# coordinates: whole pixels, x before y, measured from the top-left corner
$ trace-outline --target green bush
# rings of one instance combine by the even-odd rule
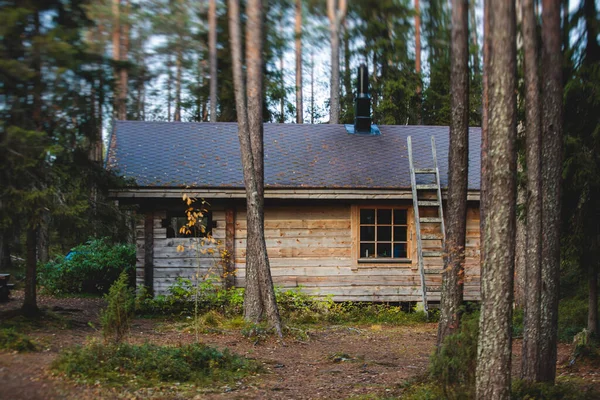
[[[512,384],[512,388],[511,399],[516,400],[531,400],[535,399],[544,400],[588,400],[597,399],[599,394],[591,389],[586,390],[580,385],[574,383],[557,381],[555,384],[547,383],[533,383],[520,380],[515,380]]]
[[[572,342],[575,335],[587,327],[588,306],[588,302],[586,298],[570,298],[568,299],[562,299],[559,304],[558,339],[563,342]]]
[[[106,342],[120,343],[129,330],[134,311],[135,301],[135,296],[132,288],[129,287],[127,282],[128,278],[124,271],[111,287],[108,294],[105,296],[108,304],[106,308],[100,312],[100,320],[103,336]]]
[[[54,370],[63,373],[69,377],[82,379],[83,381],[93,383],[97,381],[116,385],[135,386],[152,386],[159,385],[163,382],[192,382],[198,384],[212,380],[227,381],[240,378],[250,373],[258,371],[258,365],[247,359],[230,353],[227,349],[223,351],[200,344],[193,344],[176,347],[147,344],[140,345],[120,344],[103,345],[97,342],[93,342],[83,347],[78,347],[62,352],[52,366]]]
[[[472,398],[474,394],[475,384],[475,374],[477,359],[477,346],[478,334],[479,312],[475,312],[468,314],[463,314],[459,331],[456,333],[448,336],[444,341],[440,349],[431,356],[430,377],[439,383],[443,390],[446,398]]]
[[[55,295],[84,293],[97,294],[105,293],[122,272],[128,273],[131,281],[133,280],[136,259],[135,246],[127,244],[111,244],[108,238],[90,240],[86,243],[75,247],[70,254],[64,257],[60,257],[40,267],[38,274],[39,283],[45,291]]]
[[[26,336],[19,333],[12,328],[5,328],[0,330],[0,349],[5,350],[21,352],[32,351],[37,351],[37,346],[31,339]]]
[[[195,296],[198,295],[198,308],[200,313],[204,313],[208,311],[218,311],[225,315],[232,316],[241,314],[243,310],[243,302],[244,290],[240,288],[223,289],[219,283],[209,279],[201,281],[197,290],[193,283],[190,279],[178,277],[174,285],[170,286],[168,295],[158,295],[152,298],[145,288],[141,288],[138,292],[136,300],[136,311],[142,315],[190,315],[194,313],[195,307]]]

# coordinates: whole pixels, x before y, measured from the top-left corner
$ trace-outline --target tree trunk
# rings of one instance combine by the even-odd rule
[[[247,5],[246,44],[247,76],[248,87],[245,92],[242,68],[242,47],[239,14],[239,0],[229,0],[229,24],[233,66],[234,87],[238,120],[238,128],[247,202],[247,219],[248,231],[246,265],[246,288],[244,302],[244,313],[247,320],[256,323],[265,315],[276,332],[281,336],[281,325],[272,282],[264,237],[264,180],[262,102],[262,9],[261,0],[250,0]],[[246,107],[246,97],[249,101]]]
[[[286,98],[285,94],[285,90],[284,71],[285,73],[284,64],[284,55],[282,49],[279,54],[280,68],[281,77],[280,78],[280,89],[281,93],[280,104],[280,113],[279,122],[284,124],[285,120],[285,102]],[[280,24],[280,34],[283,35],[283,29]],[[283,19],[283,16],[280,17]]]
[[[210,122],[217,122],[217,74],[218,76],[217,67],[217,25],[216,4],[216,0],[209,0],[208,18],[209,26],[209,33],[208,31],[209,41],[210,77]]]
[[[558,309],[560,268],[560,206],[562,160],[562,66],[560,20],[560,3],[555,0],[543,0],[542,19],[542,70],[544,75],[542,82],[543,115],[542,165],[542,224],[544,231],[541,254],[542,273],[540,348],[540,380],[546,382],[554,382],[556,373]]]
[[[41,212],[40,224],[37,230],[38,235],[37,242],[37,261],[44,264],[49,261],[50,232],[50,216],[49,211],[45,210]]]
[[[483,61],[484,65],[482,79],[482,116],[481,139],[481,145],[480,162],[481,166],[480,183],[480,234],[483,234],[485,227],[486,216],[488,205],[487,207],[488,179],[488,149],[489,145],[488,140],[488,120],[489,98],[488,71],[490,66],[489,61],[490,57],[489,53],[490,49],[489,26],[490,20],[490,7],[489,0],[484,0],[483,43]],[[485,245],[484,240],[480,240],[480,264],[482,269],[485,251]]]
[[[340,106],[340,102],[339,83],[340,79],[339,74],[339,53],[340,31],[341,24],[345,18],[347,5],[346,0],[327,0],[327,10],[330,23],[331,57],[331,71],[330,94],[330,124],[339,124]]]
[[[473,75],[477,77],[481,72],[479,56],[479,49],[477,27],[477,0],[471,0],[470,16],[471,36],[471,45],[476,49],[474,53],[473,60]]]
[[[523,308],[525,300],[525,295],[526,255],[526,222],[524,218],[517,217],[516,224],[515,255],[514,293],[514,308]],[[517,183],[517,207],[526,205],[527,201],[526,187],[518,182]],[[517,160],[517,166],[518,174],[522,173],[524,169],[523,161]]]
[[[181,38],[179,38],[179,42],[177,46],[176,55],[176,66],[175,89],[175,100],[174,121],[181,121],[181,96],[183,61],[182,63],[183,53],[181,46]]]
[[[315,54],[311,53],[311,57],[310,74],[311,78],[310,85],[310,93],[311,91],[310,100],[310,124],[314,124],[315,111],[314,106],[314,55]]]
[[[118,65],[121,60],[120,52],[121,48],[120,21],[120,0],[112,0],[112,44],[113,60],[116,64],[114,74],[115,83],[114,106],[114,111],[113,115],[118,119],[122,119],[120,113],[120,108],[119,101],[121,97],[120,92],[121,87],[120,84],[120,68]]]
[[[423,125],[422,116],[422,90],[421,67],[421,25],[420,2],[419,0],[415,0],[414,6],[415,8],[415,71],[417,75],[418,82],[416,90],[417,102],[417,120],[419,125]],[[438,335],[438,342],[439,340],[439,333]]]
[[[515,240],[516,160],[516,92],[515,6],[513,1],[489,2],[489,45],[489,61],[488,82],[489,88],[488,133],[488,157],[486,174],[489,176],[483,236],[485,250],[484,255],[481,280],[481,310],[476,377],[476,399],[508,399],[510,395],[511,363],[511,331],[513,279]]]
[[[26,237],[26,246],[27,250],[26,261],[26,278],[24,290],[24,301],[22,307],[22,311],[24,315],[34,315],[40,312],[37,305],[36,292],[37,260],[37,236],[38,234],[36,229],[28,226]]]
[[[10,269],[12,266],[10,246],[10,236],[9,231],[4,229],[0,229],[0,268],[3,270]]]
[[[447,217],[444,268],[440,309],[441,313],[438,328],[437,344],[439,349],[446,337],[458,329],[460,321],[460,309],[463,299],[465,252],[467,209],[468,157],[468,133],[469,123],[468,119],[469,101],[469,76],[468,63],[469,59],[468,10],[468,0],[452,0],[452,11],[451,72],[450,78],[451,90],[451,114],[450,137],[448,165],[452,165],[448,173]]]
[[[589,300],[587,328],[589,337],[594,338],[598,338],[598,331],[599,327],[598,322],[598,264],[597,266],[598,261],[594,259],[595,260],[589,260],[588,269]]]
[[[541,294],[542,203],[541,190],[541,113],[539,93],[540,89],[538,60],[537,23],[534,0],[523,0],[522,7],[522,23],[524,54],[524,68],[525,90],[527,187],[526,258],[524,313],[524,326],[522,350],[521,378],[531,382],[539,381],[540,355],[539,350],[541,307],[540,309]]]
[[[295,39],[296,71],[296,123],[302,124],[304,120],[303,113],[303,99],[302,64],[302,0],[296,0],[295,30]]]
[[[127,120],[127,107],[128,85],[128,70],[124,66],[120,66],[119,71],[118,112],[118,119],[123,120]],[[121,37],[120,41],[121,47],[120,56],[120,60],[123,64],[128,60],[128,56],[130,37],[130,24],[127,20],[122,26]],[[130,4],[129,0],[125,0],[124,15],[123,19],[129,19],[129,14]]]

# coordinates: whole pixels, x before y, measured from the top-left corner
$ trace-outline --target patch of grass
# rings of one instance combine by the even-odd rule
[[[236,355],[226,350],[222,351],[202,344],[193,344],[176,347],[147,344],[142,345],[120,344],[103,345],[97,342],[93,342],[85,346],[74,348],[63,352],[52,365],[53,370],[66,376],[87,383],[99,382],[105,384],[130,388],[153,387],[169,382],[189,382],[199,385],[205,385],[215,381],[229,382],[259,371],[259,366],[251,360]]]
[[[408,384],[402,393],[401,399],[406,400],[434,400],[445,399],[446,397],[442,388],[439,383],[429,382],[416,382],[418,383]]]
[[[22,334],[17,332],[14,328],[5,328],[0,330],[0,350],[5,350],[21,352],[36,351],[38,347],[35,342],[28,337]]]

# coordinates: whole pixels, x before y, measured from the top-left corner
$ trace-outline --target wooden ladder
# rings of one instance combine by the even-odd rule
[[[439,172],[437,161],[435,141],[433,135],[431,138],[431,149],[433,161],[433,168],[414,168],[412,141],[411,136],[408,136],[407,140],[411,181],[414,215],[417,240],[418,266],[421,280],[422,300],[425,312],[428,316],[429,306],[427,296],[428,292],[434,292],[441,293],[441,286],[426,287],[426,274],[434,274],[441,275],[443,268],[429,269],[425,269],[424,259],[438,258],[443,256],[445,241],[445,231],[442,202]],[[416,174],[423,175],[429,175],[434,177],[434,182],[426,184],[417,184]],[[420,217],[419,207],[437,210],[437,216]],[[438,249],[428,246],[426,251],[423,250],[423,241],[441,241],[441,248]],[[421,224],[431,227],[438,227],[441,232],[439,233],[422,232]]]

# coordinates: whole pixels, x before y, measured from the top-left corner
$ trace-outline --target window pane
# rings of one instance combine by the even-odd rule
[[[394,241],[406,241],[407,239],[407,230],[406,226],[395,226],[394,229]]]
[[[392,228],[391,226],[378,226],[377,229],[377,241],[390,241],[392,240],[391,236]]]
[[[360,241],[375,241],[375,227],[373,226],[361,226],[360,229]]]
[[[391,257],[391,243],[378,243],[377,246],[377,256],[380,257]]]
[[[405,209],[395,209],[394,212],[394,224],[397,225],[406,225],[407,223],[407,210]]]
[[[407,258],[407,247],[406,243],[394,243],[394,258]]]
[[[360,246],[360,257],[362,258],[375,257],[375,244],[373,243],[361,243]]]
[[[374,224],[375,222],[375,210],[373,209],[361,209],[360,212],[360,224]]]
[[[377,223],[380,224],[391,224],[391,220],[392,210],[388,209],[378,209],[377,212]]]

